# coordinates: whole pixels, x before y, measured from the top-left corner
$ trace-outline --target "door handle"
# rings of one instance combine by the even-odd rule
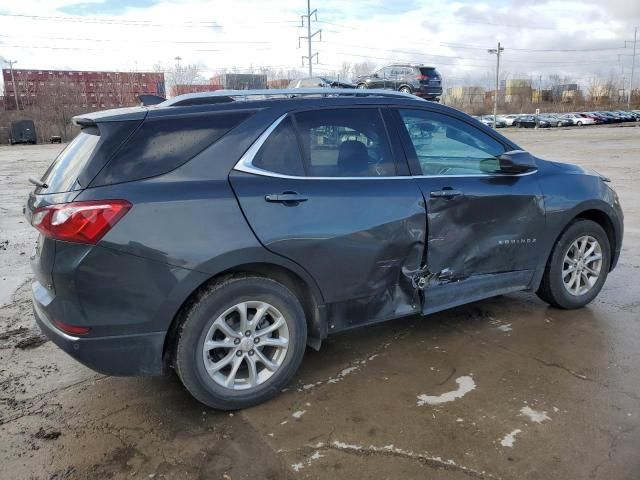
[[[285,192],[278,194],[267,194],[264,199],[268,202],[291,203],[297,203],[307,201],[308,197],[301,195],[296,192]]]
[[[433,198],[451,198],[462,195],[464,194],[461,191],[446,187],[441,190],[437,191],[431,191],[429,195]]]

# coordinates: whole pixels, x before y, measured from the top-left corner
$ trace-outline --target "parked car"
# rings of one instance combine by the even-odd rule
[[[513,126],[514,122],[518,117],[518,115],[514,114],[509,114],[505,115],[500,115],[497,117],[504,121],[506,127],[507,126]]]
[[[289,88],[315,88],[319,87],[324,88],[355,88],[355,84],[348,83],[325,77],[309,77],[293,80],[289,84]]]
[[[485,115],[481,117],[479,117],[480,120],[488,126],[493,127],[494,122],[494,118],[493,115]],[[507,126],[507,125],[506,121],[498,116],[496,118],[496,128],[503,128]]]
[[[210,406],[223,409],[245,408],[277,395],[295,374],[308,345],[317,350],[328,334],[409,315],[428,314],[504,293],[529,290],[556,308],[579,308],[594,300],[620,256],[624,219],[617,195],[603,176],[579,166],[538,159],[504,136],[452,108],[389,91],[336,90],[333,96],[319,97],[315,88],[238,92],[226,91],[183,95],[154,106],[102,111],[74,117],[80,133],[48,168],[28,197],[24,215],[40,234],[31,258],[35,279],[31,288],[37,324],[54,343],[90,368],[111,375],[158,375],[172,366],[193,397]]]
[[[37,144],[37,138],[35,126],[33,120],[20,120],[18,121],[11,122],[9,132],[9,145],[20,144]]]
[[[551,127],[551,123],[547,120],[542,119],[538,118],[534,115],[521,115],[514,121],[513,126],[521,128],[534,128],[537,126],[543,128],[547,128]]]
[[[372,74],[358,77],[354,81],[358,88],[394,89],[404,93],[410,93],[426,99],[438,101],[442,94],[442,81],[439,72],[433,67],[420,65],[398,64],[394,64],[382,68]]]
[[[555,127],[561,127],[572,126],[573,124],[572,120],[567,119],[560,115],[556,114],[551,114],[545,113],[538,116],[539,121],[543,121],[549,123],[550,126]]]
[[[572,125],[578,126],[589,125],[593,125],[597,122],[593,119],[583,114],[575,113],[570,113],[560,117],[569,120]]]
[[[493,118],[486,117],[482,116],[472,116],[474,119],[482,123],[488,127],[493,129]]]
[[[607,123],[607,119],[604,117],[600,115],[595,112],[585,112],[581,114],[583,115],[594,120],[596,124],[602,124]]]

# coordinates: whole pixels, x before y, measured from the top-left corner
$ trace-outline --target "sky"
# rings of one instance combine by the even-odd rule
[[[467,84],[489,87],[494,82],[496,57],[486,52],[500,41],[503,48],[501,78],[531,78],[535,85],[549,75],[556,74],[584,83],[594,76],[612,76],[629,81],[632,57],[631,43],[635,27],[640,25],[640,0],[499,0],[477,1],[412,0],[312,0],[311,9],[317,9],[317,21],[312,21],[312,30],[321,29],[323,35],[314,37],[313,52],[318,52],[318,62],[313,72],[336,74],[344,62],[356,63],[368,60],[378,66],[398,62],[420,63],[437,66],[447,86]],[[298,38],[308,33],[299,24],[307,6],[305,0],[113,0],[2,0],[0,7],[0,58],[18,60],[14,68],[97,70],[152,70],[155,65],[172,66],[177,56],[184,63],[201,65],[205,78],[223,69],[258,72],[262,68],[301,69],[301,56],[306,54],[306,42]],[[640,71],[640,37],[637,62]],[[636,86],[640,84],[640,74],[636,73]]]

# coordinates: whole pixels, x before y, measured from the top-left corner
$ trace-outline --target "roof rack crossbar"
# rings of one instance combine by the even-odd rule
[[[207,103],[217,103],[233,101],[241,101],[253,99],[258,100],[266,99],[276,97],[292,98],[304,96],[318,96],[331,97],[344,96],[367,97],[371,96],[378,97],[399,98],[421,100],[420,98],[408,93],[379,89],[351,89],[329,88],[293,88],[291,89],[270,89],[248,90],[220,90],[209,92],[203,92],[186,94],[174,97],[160,104],[162,106],[180,106],[193,105]],[[249,98],[251,97],[263,97],[261,98]]]

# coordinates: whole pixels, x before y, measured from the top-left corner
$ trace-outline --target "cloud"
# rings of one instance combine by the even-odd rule
[[[532,76],[558,74],[579,79],[593,75],[630,70],[631,57],[621,57],[622,64],[618,63],[618,54],[630,54],[623,41],[632,39],[634,25],[640,23],[640,2],[624,0],[593,1],[539,0],[472,1],[426,0],[351,2],[340,0],[314,0],[311,7],[318,9],[318,21],[313,27],[322,29],[322,42],[313,44],[322,64],[313,67],[320,72],[338,71],[343,62],[371,61],[379,66],[396,61],[432,64],[439,68],[447,84],[472,83],[491,86],[496,58],[485,51],[501,41],[505,49],[502,66],[507,74]],[[204,0],[83,0],[4,0],[1,13],[50,17],[45,19],[0,15],[0,56],[19,60],[20,68],[40,68],[148,70],[158,63],[171,64],[178,55],[187,63],[203,64],[208,76],[221,69],[299,68],[307,48],[298,48],[298,37],[306,35],[306,30],[298,27],[306,5],[298,0],[235,0],[231,2]]]

